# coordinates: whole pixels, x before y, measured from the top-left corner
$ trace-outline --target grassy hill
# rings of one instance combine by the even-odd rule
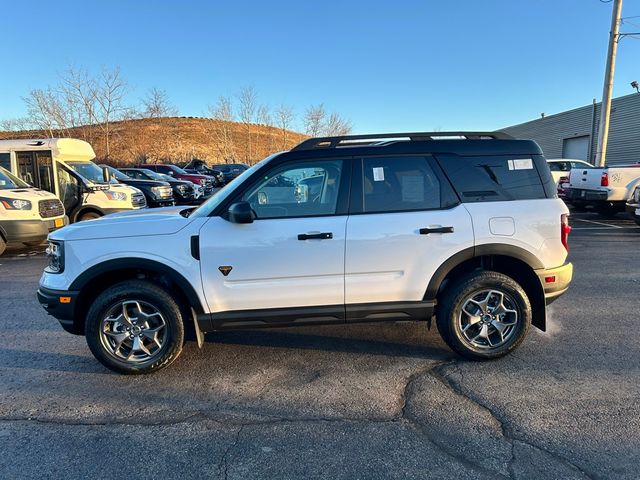
[[[110,124],[109,145],[108,157],[104,129],[94,125],[74,128],[54,132],[53,137],[68,137],[86,140],[92,145],[99,161],[105,161],[118,166],[123,166],[141,162],[155,163],[165,161],[179,163],[188,161],[194,158],[201,158],[209,163],[242,162],[253,164],[271,153],[288,149],[305,139],[305,135],[268,126],[233,122],[226,122],[204,118],[180,117],[169,117],[165,118],[126,120]],[[0,139],[21,138],[38,138],[49,137],[48,132],[35,130],[0,132]]]

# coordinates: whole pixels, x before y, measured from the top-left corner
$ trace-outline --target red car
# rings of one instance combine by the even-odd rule
[[[195,174],[189,173],[176,165],[166,164],[142,164],[144,165],[139,165],[135,168],[145,168],[153,171],[171,176],[179,180],[186,180],[202,186],[204,190],[204,196],[207,197],[212,196],[214,187],[216,187],[215,183],[217,183],[215,179],[207,175]]]

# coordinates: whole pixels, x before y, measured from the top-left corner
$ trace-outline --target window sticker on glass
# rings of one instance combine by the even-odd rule
[[[404,176],[401,178],[402,198],[402,202],[424,202],[424,184],[422,176]]]
[[[508,160],[508,166],[509,170],[526,170],[533,169],[533,164],[531,159],[515,159],[511,160]]]
[[[378,182],[380,181],[384,181],[384,168],[382,167],[374,167],[373,170],[373,177],[374,181]]]

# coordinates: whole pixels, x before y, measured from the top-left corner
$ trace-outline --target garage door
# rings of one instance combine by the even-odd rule
[[[563,158],[574,159],[578,159],[588,161],[589,153],[589,135],[579,137],[567,138],[563,140]]]

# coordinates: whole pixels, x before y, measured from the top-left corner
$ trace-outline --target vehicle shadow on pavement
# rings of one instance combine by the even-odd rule
[[[390,342],[386,340],[320,335],[311,333],[295,332],[284,330],[250,330],[248,331],[218,332],[206,334],[206,344],[220,344],[250,346],[258,346],[274,348],[285,348],[331,352],[367,354],[394,357],[399,357],[438,360],[453,358],[452,352],[445,347],[425,344],[412,344],[405,337],[405,342]]]
[[[42,352],[38,352],[8,348],[0,348],[0,356],[3,360],[3,368],[13,369],[44,370],[63,372],[79,373],[108,374],[112,373],[100,365],[90,354],[87,349],[87,355],[77,355],[65,353]]]

